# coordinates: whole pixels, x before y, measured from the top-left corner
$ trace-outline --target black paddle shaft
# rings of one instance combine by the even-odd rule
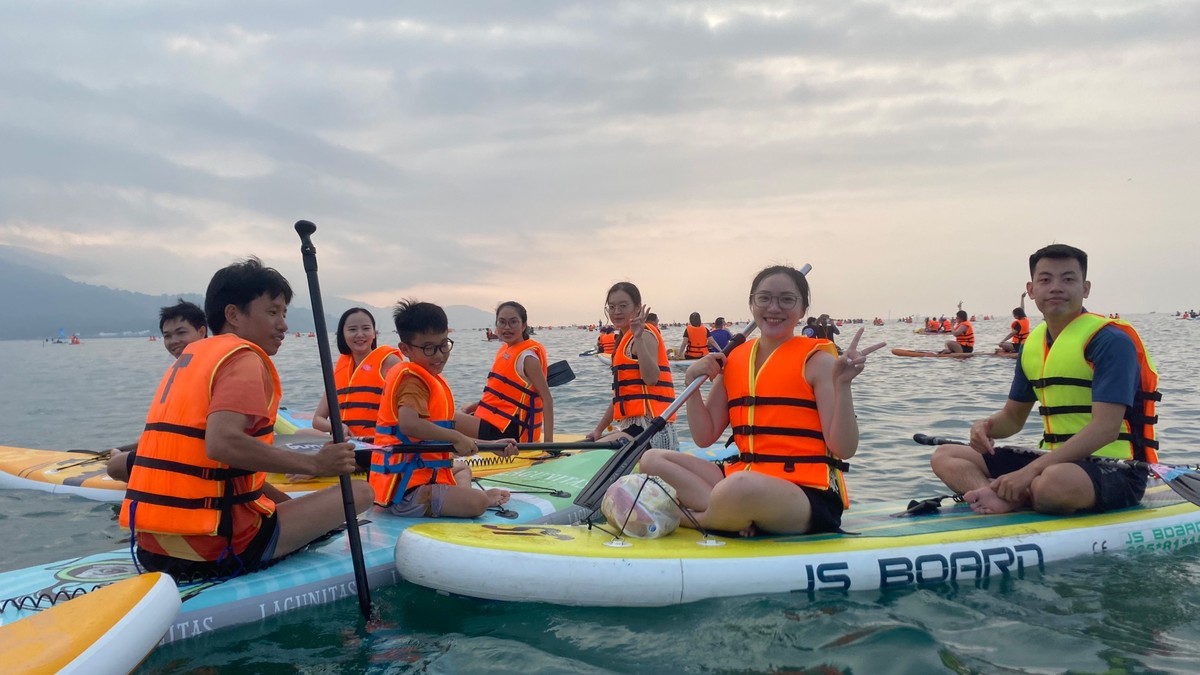
[[[340,443],[345,441],[344,433],[333,374],[333,365],[330,353],[329,341],[317,271],[316,249],[311,240],[311,236],[316,230],[316,225],[306,219],[295,222],[295,229],[301,240],[301,253],[308,282],[325,390],[334,442]],[[345,513],[346,529],[350,546],[360,610],[364,619],[370,619],[372,612],[369,584],[364,561],[350,474],[341,474],[338,479]]]

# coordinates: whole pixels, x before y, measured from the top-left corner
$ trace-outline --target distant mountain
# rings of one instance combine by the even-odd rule
[[[56,271],[59,267],[54,257],[14,247],[0,246],[0,318],[0,339],[32,339],[57,337],[60,327],[69,335],[75,334],[84,337],[157,334],[158,314],[161,307],[174,304],[180,297],[203,306],[203,295],[198,293],[151,295],[76,282]],[[374,314],[381,335],[394,333],[391,308],[373,307],[350,299],[328,296],[323,303],[328,330],[335,331],[340,314],[350,307],[365,306]],[[493,314],[469,306],[455,305],[446,307],[450,327],[456,329],[473,329],[493,325]],[[288,312],[289,330],[305,332],[314,330],[313,314],[310,308],[293,305]]]
[[[56,337],[61,327],[68,335],[76,334],[82,337],[158,334],[158,314],[161,307],[173,304],[180,298],[203,305],[203,295],[193,293],[150,295],[76,282],[60,274],[48,271],[43,264],[25,265],[15,261],[12,247],[0,247],[0,315],[5,318],[0,324],[0,339],[30,339]],[[289,312],[289,329],[299,331],[312,331],[314,324],[311,310],[293,306]],[[327,320],[331,330],[336,326],[337,316]]]

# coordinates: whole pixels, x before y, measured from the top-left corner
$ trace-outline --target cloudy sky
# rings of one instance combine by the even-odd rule
[[[293,221],[314,220],[323,291],[383,306],[403,296],[488,309],[510,297],[528,305],[533,324],[594,321],[611,282],[631,279],[664,318],[744,316],[749,283],[756,270],[773,263],[813,264],[813,310],[845,317],[949,312],[960,299],[969,311],[1005,313],[1018,302],[1031,250],[1056,241],[1077,245],[1091,253],[1092,309],[1128,313],[1200,307],[1200,233],[1200,3],[1150,0],[696,2],[58,2],[0,3],[0,243],[59,256],[75,280],[150,293],[201,292],[215,268],[254,253],[305,287]]]

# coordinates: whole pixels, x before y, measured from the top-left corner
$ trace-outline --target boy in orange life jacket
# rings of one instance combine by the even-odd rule
[[[203,309],[193,303],[185,301],[180,297],[178,304],[160,308],[160,330],[162,334],[164,346],[173,358],[177,359],[187,345],[207,336],[206,320]],[[127,481],[137,447],[137,442],[112,449],[106,468],[107,473],[112,479],[123,482]]]
[[[356,470],[353,444],[328,442],[313,456],[272,447],[273,428],[281,394],[278,374],[270,357],[277,352],[287,331],[286,312],[293,292],[285,277],[254,258],[222,268],[213,277],[206,292],[205,315],[214,336],[189,345],[164,377],[152,401],[120,514],[120,523],[136,533],[139,562],[150,570],[199,575],[234,575],[255,570],[263,564],[294,551],[345,522],[341,491],[335,486],[293,499],[265,481],[266,472],[336,475]],[[372,497],[366,484],[356,482],[353,494],[358,513],[369,507]]]
[[[478,490],[471,488],[469,467],[452,469],[452,456],[468,456],[478,453],[477,441],[454,429],[455,406],[451,389],[441,375],[454,344],[448,336],[448,320],[443,308],[431,303],[406,300],[399,303],[394,312],[395,327],[400,338],[399,348],[407,360],[389,370],[380,404],[375,443],[384,446],[402,443],[438,442],[452,444],[452,453],[444,450],[420,453],[373,453],[369,480],[376,504],[387,508],[390,513],[406,517],[477,517],[488,509],[508,502],[509,491],[498,489]],[[497,454],[508,457],[517,453],[517,447],[513,439],[506,439],[506,447]]]

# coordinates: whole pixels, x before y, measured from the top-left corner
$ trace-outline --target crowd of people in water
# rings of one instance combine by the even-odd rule
[[[518,301],[501,302],[494,313],[497,354],[479,390],[455,396],[442,374],[455,346],[443,308],[414,298],[395,304],[391,318],[399,343],[380,344],[376,316],[361,306],[342,313],[336,330],[335,399],[316,401],[313,428],[395,449],[378,449],[360,466],[351,443],[328,440],[316,454],[298,454],[271,445],[282,388],[272,360],[286,334],[291,285],[281,274],[252,257],[217,271],[208,287],[203,308],[182,301],[160,313],[164,345],[174,358],[151,401],[140,441],[112,455],[108,472],[128,485],[119,521],[133,533],[137,559],[146,568],[188,574],[240,574],[270,563],[343,523],[343,501],[336,487],[293,498],[266,481],[266,473],[334,475],[366,470],[368,481],[353,481],[353,505],[360,513],[374,504],[394,515],[413,517],[474,517],[509,500],[506,490],[472,488],[470,469],[453,459],[476,454],[485,440],[503,457],[557,435],[547,349],[531,336],[528,312]],[[677,342],[666,336],[636,284],[621,280],[607,289],[595,350],[611,355],[612,394],[584,441],[651,435],[639,469],[674,486],[686,526],[749,534],[835,532],[850,501],[843,475],[860,444],[853,389],[880,343],[861,346],[862,326],[838,349],[839,325],[826,314],[806,318],[811,300],[808,279],[792,266],[774,265],[761,270],[749,284],[747,306],[758,332],[754,338],[732,334],[723,316],[708,326],[693,312]],[[1049,513],[1102,511],[1134,505],[1144,492],[1147,474],[1132,463],[1093,463],[1092,456],[1153,462],[1157,374],[1136,331],[1126,321],[1087,312],[1082,305],[1091,290],[1084,251],[1056,243],[1029,256],[1030,280],[1001,347],[1017,353],[1017,364],[1004,408],[971,425],[969,445],[942,445],[932,453],[931,470],[981,514],[1028,508]],[[729,433],[737,452],[725,462],[711,462],[680,450],[675,417],[666,413],[678,396],[670,366],[671,352],[691,362],[683,378],[686,385],[704,377],[711,385],[685,400],[690,437],[705,448]],[[1027,454],[994,445],[1021,430],[1035,403],[1045,419],[1044,453]],[[942,320],[927,329],[951,336],[947,350],[973,348],[972,318],[960,307],[946,332]],[[1023,307],[1028,296],[1046,320],[1031,330]]]

